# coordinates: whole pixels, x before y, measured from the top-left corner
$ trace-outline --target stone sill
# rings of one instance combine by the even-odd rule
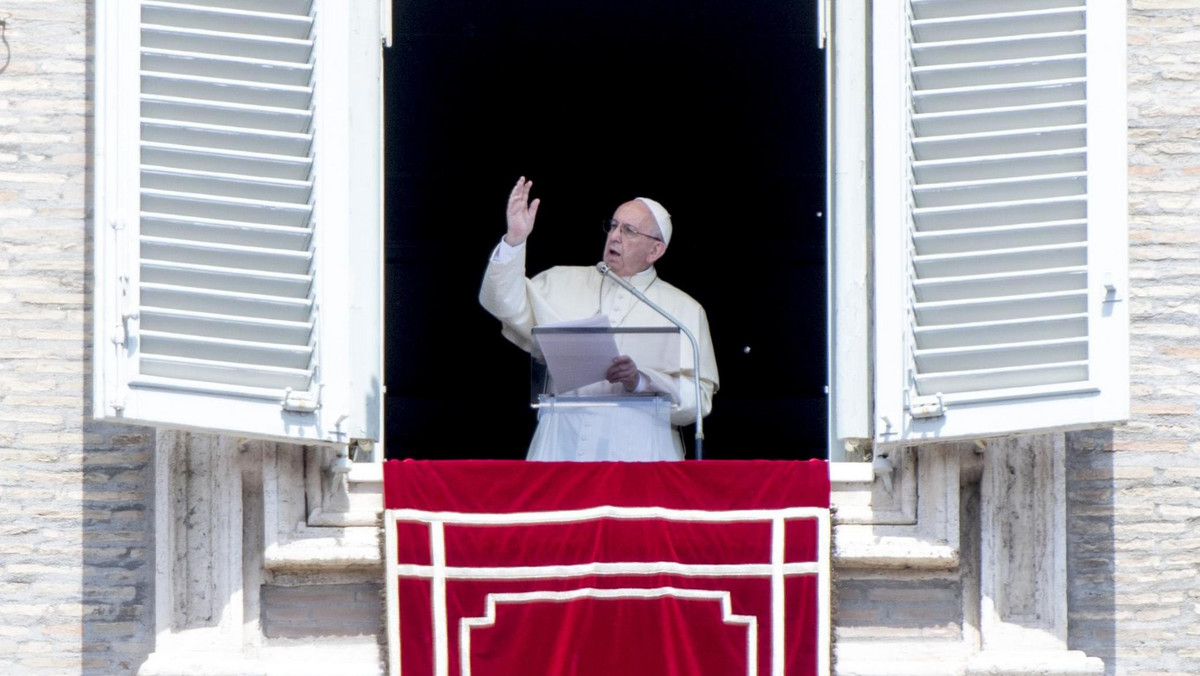
[[[298,538],[288,543],[269,547],[265,554],[267,568],[275,570],[297,569],[301,570],[380,567],[382,562],[378,541],[379,516],[382,512],[382,463],[356,463],[351,475],[351,482],[357,492],[354,511],[346,513],[321,512],[318,508],[309,515],[307,527],[300,532]],[[879,529],[872,525],[835,524],[836,542],[833,558],[835,565],[851,568],[902,568],[932,570],[954,569],[959,563],[959,549],[944,542],[926,540],[919,537],[880,534]],[[865,462],[835,462],[829,464],[831,482],[836,486],[833,494],[835,511],[839,495],[870,491],[875,479],[873,465]],[[331,536],[317,532],[335,528],[337,532]]]
[[[359,526],[344,528],[319,527],[315,529],[302,526],[297,530],[294,538],[284,543],[275,543],[266,547],[264,553],[264,567],[272,571],[293,570],[334,570],[383,568],[383,561],[381,547],[382,540],[380,526],[376,523],[370,526]]]

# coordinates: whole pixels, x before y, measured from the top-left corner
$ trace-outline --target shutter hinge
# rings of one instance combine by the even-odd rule
[[[1105,296],[1103,300],[1104,303],[1110,303],[1122,301],[1124,299],[1119,296],[1117,284],[1113,275],[1110,273],[1105,275],[1104,282]]]
[[[283,410],[298,413],[314,413],[320,406],[320,389],[315,393],[307,391],[298,392],[289,387],[285,389],[284,397],[281,403]]]
[[[943,400],[943,394],[939,392],[932,396],[920,396],[916,395],[910,391],[909,402],[909,412],[912,418],[917,419],[926,419],[943,417],[945,414],[945,406]]]
[[[112,342],[119,346],[127,346],[131,335],[130,320],[140,320],[140,312],[130,309],[129,296],[129,283],[130,279],[128,275],[122,275],[117,278],[119,287],[120,321],[113,328]]]

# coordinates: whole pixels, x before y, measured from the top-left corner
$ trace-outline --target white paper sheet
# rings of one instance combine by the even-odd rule
[[[603,332],[570,333],[542,332],[535,331],[534,335],[551,375],[558,393],[568,392],[587,385],[605,380],[607,371],[619,354],[614,334]],[[611,328],[608,315],[600,314],[586,319],[542,325],[541,328]]]

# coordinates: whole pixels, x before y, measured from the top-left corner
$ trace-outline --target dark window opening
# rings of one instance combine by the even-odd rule
[[[480,307],[476,297],[488,254],[504,232],[504,206],[518,175],[530,177],[542,205],[528,251],[529,275],[558,264],[592,265],[600,259],[604,236],[597,224],[622,202],[638,195],[655,198],[670,211],[676,228],[669,251],[657,265],[660,275],[703,303],[709,318],[722,383],[705,427],[705,458],[824,458],[826,441],[825,56],[817,46],[815,4],[757,0],[680,3],[673,0],[622,0],[583,3],[558,0],[410,0],[395,3],[394,47],[385,51],[386,158],[386,441],[389,458],[523,458],[536,421],[528,399],[528,356],[500,336],[500,324]]]

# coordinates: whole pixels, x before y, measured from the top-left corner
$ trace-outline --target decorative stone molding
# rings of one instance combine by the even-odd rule
[[[961,639],[926,638],[914,630],[910,641],[891,637],[882,626],[876,639],[861,623],[859,633],[835,641],[838,676],[1072,676],[1104,674],[1103,661],[1067,647],[1067,615],[1065,445],[1063,434],[1002,438],[983,443],[942,444],[909,449],[898,458],[893,453],[893,491],[888,491],[880,478],[859,477],[859,482],[835,484],[835,564],[846,579],[886,581],[956,579],[962,594]],[[910,505],[916,505],[911,523],[896,523]],[[877,511],[886,524],[862,523]],[[904,487],[915,474],[912,492]]]
[[[308,514],[306,524],[311,527],[379,527],[382,511],[382,464],[374,462],[355,462],[347,448],[308,448],[305,453],[304,484],[308,505],[315,505]]]
[[[339,570],[381,567],[379,517],[382,511],[382,469],[378,463],[353,463],[348,476],[348,510],[338,511],[332,507],[326,489],[329,485],[327,469],[336,458],[335,450],[323,448],[308,448],[280,445],[280,451],[265,458],[263,479],[265,544],[264,551],[264,566],[271,571],[300,570]],[[309,511],[307,505],[318,505]]]
[[[835,484],[832,497],[835,510],[834,563],[839,567],[855,569],[870,568],[895,569],[954,569],[959,563],[958,491],[959,475],[959,458],[968,444],[941,444],[920,448],[895,449],[888,455],[892,468],[891,490],[877,477],[869,484]]]
[[[155,465],[155,626],[156,630],[155,649],[138,673],[142,676],[169,676],[175,674],[247,674],[241,658],[244,649],[245,601],[243,581],[243,532],[242,451],[234,438],[159,431]]]
[[[983,457],[984,465],[980,489],[980,653],[970,659],[966,673],[990,676],[1104,674],[1103,661],[1066,648],[1068,635],[1066,541],[1065,441],[1062,433],[999,439],[988,442]]]
[[[310,527],[306,522],[306,454],[313,450],[261,441],[242,441],[229,437],[163,431],[159,432],[155,468],[155,522],[156,638],[153,652],[139,671],[140,676],[186,676],[307,675],[338,673],[375,674],[382,670],[376,636],[306,640],[306,645],[271,643],[263,637],[261,596],[264,583],[275,580],[293,584],[325,584],[331,570],[334,579],[380,567],[378,527]]]

